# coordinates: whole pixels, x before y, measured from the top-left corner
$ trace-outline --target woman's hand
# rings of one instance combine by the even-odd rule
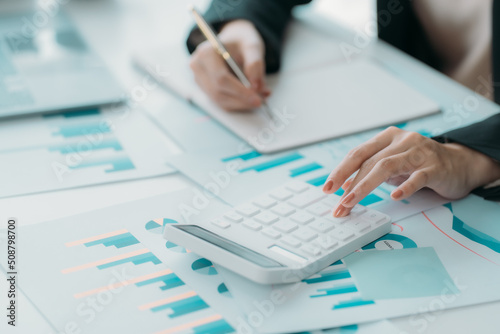
[[[331,172],[323,188],[324,193],[332,194],[342,186],[345,191],[333,212],[335,217],[342,217],[349,214],[353,206],[360,201],[383,182],[387,182],[398,186],[391,194],[391,198],[395,200],[401,200],[410,196],[420,189],[427,187],[444,197],[452,199],[458,199],[464,197],[472,190],[480,186],[487,184],[500,178],[500,164],[487,156],[464,146],[454,143],[442,144],[414,132],[409,132],[393,127],[389,127],[370,140],[350,151],[340,164]],[[357,171],[353,178],[347,179]]]
[[[262,100],[271,94],[264,81],[265,73],[265,65],[264,58],[265,48],[264,43],[259,33],[251,22],[244,20],[236,20],[225,24],[218,36],[226,48],[241,68],[251,83],[252,88],[246,88],[231,71],[223,59],[212,47],[208,41],[201,43],[192,55],[190,66],[194,73],[196,82],[209,97],[225,110],[247,110],[261,106]]]

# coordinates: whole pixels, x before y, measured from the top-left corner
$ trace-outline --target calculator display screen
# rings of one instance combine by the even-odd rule
[[[262,267],[269,268],[283,267],[283,265],[265,256],[232,241],[222,237],[197,225],[173,225],[171,226],[184,231],[218,247],[241,257]]]

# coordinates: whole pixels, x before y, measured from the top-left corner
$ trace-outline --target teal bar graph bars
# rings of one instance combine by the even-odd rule
[[[94,109],[75,110],[71,111],[67,111],[54,113],[43,115],[44,118],[51,118],[61,116],[65,118],[74,118],[79,117],[90,116],[99,115],[101,111],[97,108],[92,108]]]
[[[100,121],[90,122],[86,124],[61,125],[58,132],[54,132],[53,135],[60,135],[66,138],[86,135],[99,133],[103,134],[112,132],[110,126],[104,122]]]
[[[161,282],[165,285],[160,286],[160,289],[163,291],[171,289],[185,284],[175,273],[171,273],[161,276],[157,277],[136,283],[135,282],[136,286],[140,287],[152,284],[159,282]]]
[[[369,193],[364,199],[359,202],[360,204],[366,206],[379,202],[383,200],[382,198],[372,193]]]
[[[191,313],[204,309],[209,308],[209,305],[204,302],[198,295],[180,300],[151,308],[151,311],[156,312],[162,311],[169,308],[172,312],[167,316],[170,318],[174,318]]]
[[[245,161],[256,158],[261,156],[261,154],[259,152],[255,151],[250,151],[250,152],[225,158],[222,159],[222,162],[226,162],[239,159]]]
[[[315,162],[302,166],[291,170],[290,171],[290,177],[296,177],[313,171],[316,170],[323,168],[324,167]]]
[[[361,205],[366,206],[382,201],[383,201],[383,199],[377,195],[373,193],[368,194],[364,199],[359,202]],[[329,175],[330,174],[326,174],[319,177],[305,181],[308,183],[314,186],[318,187],[323,185],[326,181]],[[344,190],[340,188],[335,194],[341,196],[344,192]]]
[[[365,306],[368,305],[375,304],[373,300],[351,299],[353,300],[343,301],[339,302],[338,304],[334,305],[333,309],[339,309],[353,307]]]
[[[329,175],[330,174],[326,174],[319,177],[317,177],[307,181],[306,182],[314,186],[316,186],[318,187],[323,185],[326,181]]]
[[[338,270],[340,271],[336,271],[324,273],[319,273],[320,277],[316,277],[303,280],[303,282],[307,283],[308,284],[312,284],[326,282],[338,280],[348,278],[352,277],[351,276],[348,270]]]
[[[83,244],[87,247],[98,245],[103,245],[107,247],[113,246],[116,248],[121,248],[140,243],[130,232],[126,232],[121,234],[93,241]]]
[[[99,265],[96,267],[101,270],[104,269],[123,264],[131,262],[135,265],[143,264],[144,263],[151,262],[156,265],[161,263],[161,262],[152,252],[148,252],[146,253],[137,255],[127,258]]]
[[[383,199],[375,194],[374,193],[370,193],[362,200],[358,203],[364,206],[369,206],[367,205],[373,204],[378,202],[383,201]],[[344,191],[341,187],[339,190],[335,192],[336,195],[341,196],[343,195]]]
[[[87,142],[71,143],[56,145],[49,145],[48,150],[52,152],[54,151],[58,151],[62,154],[66,154],[92,151],[106,149],[113,149],[116,151],[120,151],[124,149],[118,141],[118,140],[114,139],[103,139],[102,141],[94,143]]]
[[[105,158],[97,159],[89,161],[83,161],[79,163],[74,166],[70,166],[70,168],[75,169],[85,168],[90,167],[106,165],[112,165],[112,168],[104,171],[107,173],[130,170],[135,168],[135,166],[128,156],[123,156],[121,157],[109,158]]]
[[[358,290],[355,285],[351,284],[348,285],[336,286],[335,287],[319,289],[317,291],[321,293],[319,294],[310,296],[311,298],[324,297],[334,295],[335,295],[358,292]]]
[[[221,319],[199,326],[193,328],[193,333],[196,334],[219,334],[232,333],[235,331],[234,330],[225,320]]]
[[[252,166],[244,168],[239,170],[239,172],[244,172],[254,170],[252,171],[260,172],[264,171],[283,165],[303,158],[303,156],[298,153],[294,153],[274,159]]]

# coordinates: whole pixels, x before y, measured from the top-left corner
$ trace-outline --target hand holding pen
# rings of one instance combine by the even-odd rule
[[[195,79],[199,86],[221,107],[226,110],[243,110],[254,109],[265,105],[265,99],[271,94],[265,83],[264,44],[260,35],[251,22],[240,20],[233,21],[226,24],[217,37],[219,42],[210,39],[210,33],[201,29],[204,19],[192,8],[193,14],[201,31],[207,36],[207,40],[199,45],[192,56],[191,67],[195,75]],[[267,108],[263,108],[267,114],[271,111]],[[217,47],[224,42],[223,49]],[[200,26],[199,18],[203,20]],[[226,56],[223,55],[226,50]]]

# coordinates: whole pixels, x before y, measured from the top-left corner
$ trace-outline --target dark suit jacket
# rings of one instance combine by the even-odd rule
[[[213,25],[216,30],[220,29],[224,23],[236,19],[246,19],[254,23],[264,40],[266,49],[266,69],[269,74],[279,70],[282,39],[286,25],[290,18],[292,8],[297,5],[308,3],[312,0],[214,0],[205,15],[206,20]],[[434,52],[418,19],[411,5],[411,0],[377,0],[377,8],[379,31],[379,38],[398,48],[434,68],[440,70],[442,65],[439,58]],[[469,147],[489,156],[500,162],[500,113],[481,122],[462,128],[448,132],[433,139],[443,142],[456,142]],[[494,93],[495,101],[500,104],[500,0],[494,0],[493,11],[493,38],[492,47]],[[188,48],[192,53],[196,47],[204,38],[198,30],[194,28],[189,37],[187,43]],[[475,193],[489,199],[500,199],[500,186],[489,189],[476,189]]]

